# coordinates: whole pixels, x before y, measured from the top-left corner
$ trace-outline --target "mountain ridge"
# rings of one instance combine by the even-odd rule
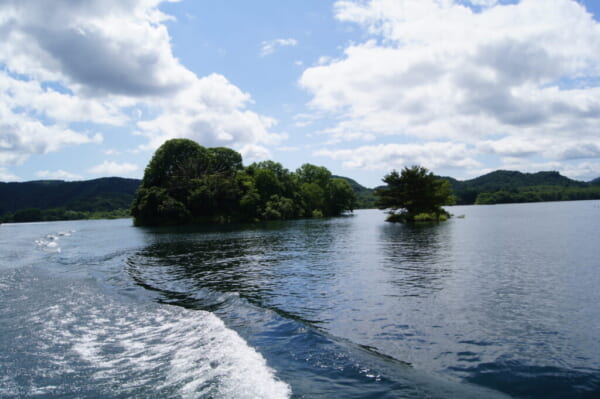
[[[110,212],[118,210],[125,215],[142,180],[119,177],[104,177],[95,179],[76,181],[52,180],[36,180],[24,182],[0,182],[0,219],[21,210],[33,208],[41,210],[56,209],[79,212]],[[447,176],[437,176],[450,183],[458,204],[478,204],[517,202],[531,202],[578,199],[600,199],[600,177],[587,182],[570,179],[555,171],[542,171],[533,173],[505,170],[497,170],[468,180],[460,180]],[[348,181],[359,198],[358,208],[375,208],[374,188],[365,187],[351,178],[342,176],[332,176]]]

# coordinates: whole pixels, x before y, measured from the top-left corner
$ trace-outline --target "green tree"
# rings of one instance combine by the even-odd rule
[[[391,209],[389,221],[414,221],[418,215],[421,221],[424,214],[432,215],[431,219],[439,220],[442,215],[448,218],[449,214],[441,206],[452,204],[452,198],[450,186],[446,180],[438,179],[424,167],[418,166],[404,167],[401,174],[394,170],[382,179],[388,186],[376,190],[377,206],[381,209]]]
[[[327,215],[338,215],[347,210],[351,211],[355,208],[357,201],[357,197],[352,187],[348,181],[340,178],[332,178],[328,184],[327,193]]]
[[[140,188],[132,206],[132,213],[134,217],[134,223],[137,225],[158,225],[181,224],[186,222],[189,218],[190,214],[184,204],[170,196],[165,188],[156,187]]]
[[[242,158],[239,153],[231,149],[223,147],[208,148],[209,158],[209,169],[207,172],[210,174],[221,174],[231,176],[235,174],[238,171],[243,169]]]
[[[37,208],[30,208],[26,209],[17,210],[13,216],[13,221],[18,223],[25,222],[31,222],[42,221],[43,219],[42,211]]]
[[[294,174],[280,164],[272,161],[257,162],[244,169],[241,155],[235,151],[227,148],[205,148],[190,140],[184,139],[174,139],[166,142],[157,150],[146,169],[142,184],[136,195],[131,210],[136,225],[154,225],[215,222],[252,221],[274,219],[289,219],[313,215],[335,216],[354,208],[356,198],[352,187],[344,179],[332,179],[331,174],[326,168],[305,164]]]
[[[210,159],[216,157],[205,148],[193,141],[188,139],[172,139],[167,141],[157,150],[146,168],[142,182],[142,187],[149,188],[154,186],[167,188],[171,191],[178,191],[179,188],[187,188],[187,183],[189,180],[209,173],[216,162]]]
[[[310,164],[302,164],[302,166],[296,170],[296,174],[300,182],[303,183],[316,184],[321,187],[324,191],[331,178],[331,173],[328,169]]]
[[[316,183],[303,183],[300,187],[300,192],[302,200],[303,207],[306,215],[310,215],[314,213],[314,211],[318,211],[322,214],[324,214],[323,209],[325,205],[325,190],[321,186]]]

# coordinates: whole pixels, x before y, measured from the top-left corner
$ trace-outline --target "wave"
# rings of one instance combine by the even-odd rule
[[[26,273],[22,269],[5,279],[11,281],[0,293],[5,306],[0,307],[0,337],[0,352],[11,354],[0,359],[0,368],[6,371],[0,382],[0,397],[27,397],[43,394],[50,397],[71,394],[87,396],[116,397],[145,396],[151,397],[212,398],[288,398],[291,394],[290,386],[278,379],[263,357],[212,313],[159,304],[121,301],[97,291],[90,281],[43,281],[33,271]]]
[[[65,231],[46,235],[42,238],[35,240],[35,243],[38,248],[46,252],[53,252],[60,253],[62,248],[59,245],[59,239],[63,237],[67,237],[72,235],[76,231],[71,230],[69,231]]]

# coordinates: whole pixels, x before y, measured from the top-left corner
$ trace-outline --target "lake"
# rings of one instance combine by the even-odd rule
[[[0,398],[162,397],[172,398],[599,398],[600,390],[600,201],[449,207],[451,213],[465,216],[441,224],[399,225],[386,223],[384,212],[362,209],[346,217],[230,226],[164,228],[135,228],[129,220],[0,225]]]

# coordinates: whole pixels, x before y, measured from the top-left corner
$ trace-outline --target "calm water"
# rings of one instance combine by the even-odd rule
[[[0,225],[0,397],[72,398],[89,397],[260,398],[599,398],[600,390],[600,201],[515,205],[452,207],[451,213],[466,216],[441,224],[411,226],[387,224],[381,211],[357,211],[353,216],[331,219],[205,228],[153,229],[133,228],[129,220]]]

